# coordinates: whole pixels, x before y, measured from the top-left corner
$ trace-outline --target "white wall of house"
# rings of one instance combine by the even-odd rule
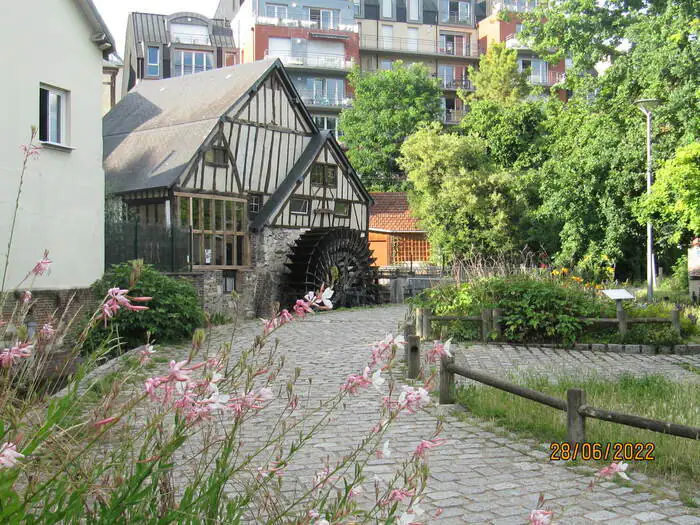
[[[37,278],[34,287],[38,289],[66,289],[86,287],[102,276],[104,263],[104,173],[102,167],[102,53],[91,40],[93,29],[74,0],[24,0],[20,2],[0,2],[0,60],[5,74],[0,87],[0,281],[7,251],[7,244],[22,160],[20,145],[28,142],[32,125],[40,126],[40,85],[54,86],[67,91],[65,138],[70,149],[43,148],[38,159],[30,162],[25,176],[6,286],[12,290],[41,256],[44,249],[50,250],[50,258],[54,261],[50,275]]]

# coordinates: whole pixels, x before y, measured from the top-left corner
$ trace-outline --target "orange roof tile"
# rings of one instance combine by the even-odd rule
[[[420,227],[416,218],[411,215],[406,192],[375,192],[370,194],[376,203],[370,209],[369,230],[381,230],[394,232],[423,231]]]

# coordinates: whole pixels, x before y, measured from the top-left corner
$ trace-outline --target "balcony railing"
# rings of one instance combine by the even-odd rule
[[[269,25],[281,27],[295,27],[320,30],[334,30],[346,32],[359,33],[359,26],[356,24],[342,24],[335,22],[322,22],[318,20],[314,20],[290,18],[263,17],[261,16],[256,18],[256,23],[262,25]]]
[[[348,60],[343,56],[335,55],[309,54],[301,56],[280,55],[270,54],[267,50],[264,57],[269,58],[279,58],[285,66],[293,68],[297,67],[301,67],[331,69],[348,70],[352,68],[355,63],[354,59]]]
[[[193,45],[197,45],[210,46],[211,44],[209,36],[195,33],[173,32],[171,35],[171,39],[172,43],[188,44]]]
[[[531,74],[528,79],[530,83],[535,85],[552,86],[556,84],[563,83],[565,80],[565,74],[560,72],[551,71],[547,71],[547,75],[541,74]]]
[[[534,9],[538,4],[537,0],[507,0],[500,2],[495,2],[492,6],[489,15],[503,11],[518,12],[528,12]]]
[[[388,37],[366,35],[361,38],[361,49],[382,50],[418,54],[423,54],[440,55],[460,57],[469,57],[478,58],[479,54],[477,43],[476,41],[460,46],[456,46],[450,43],[441,46],[439,41]]]
[[[460,122],[466,114],[465,110],[447,109],[443,111],[443,122],[447,124],[456,124]]]
[[[471,14],[467,15],[461,14],[458,12],[454,12],[450,11],[447,17],[443,17],[441,21],[442,24],[458,25],[473,26],[474,22],[473,18]]]
[[[345,108],[351,106],[352,100],[340,94],[324,94],[305,89],[297,89],[298,92],[304,103],[308,106],[317,106],[330,107]]]
[[[461,78],[463,79],[458,79],[440,76],[438,76],[442,89],[449,90],[454,90],[461,89],[469,91],[473,91],[475,89],[469,79]]]
[[[523,40],[516,32],[515,34],[510,34],[506,36],[505,44],[507,49],[530,49],[530,46],[527,41]]]

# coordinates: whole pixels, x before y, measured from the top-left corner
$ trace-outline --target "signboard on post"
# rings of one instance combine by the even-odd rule
[[[607,289],[602,291],[607,297],[613,300],[628,300],[635,299],[634,295],[629,292],[625,289]]]

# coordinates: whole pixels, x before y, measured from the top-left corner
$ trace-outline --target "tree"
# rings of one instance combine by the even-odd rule
[[[667,161],[658,172],[650,194],[643,197],[638,208],[638,216],[641,223],[645,225],[648,220],[652,220],[655,224],[657,231],[668,232],[665,237],[657,235],[657,240],[671,244],[681,243],[686,244],[695,237],[700,236],[700,141],[695,143],[679,148],[673,158]]]
[[[488,158],[485,141],[477,137],[442,132],[442,127],[436,123],[421,128],[407,139],[401,148],[400,164],[406,172],[412,187],[409,197],[412,211],[419,219],[421,225],[427,232],[431,244],[447,255],[456,256],[469,255],[477,253],[487,256],[521,249],[523,234],[523,221],[526,214],[526,200],[519,188],[517,178],[502,170]]]
[[[529,92],[526,71],[520,72],[518,66],[517,51],[506,49],[505,43],[491,45],[487,53],[480,58],[478,70],[471,66],[469,68],[469,77],[474,85],[476,91],[469,96],[460,93],[461,97],[465,99],[485,100],[503,103],[511,103],[523,99]]]
[[[355,95],[353,106],[341,113],[340,126],[343,133],[343,139],[349,148],[348,155],[353,165],[367,186],[375,190],[397,190],[405,187],[405,180],[397,163],[400,146],[419,124],[438,120],[441,113],[441,91],[437,79],[431,77],[426,66],[416,63],[405,68],[398,60],[390,70],[373,73],[363,73],[356,69],[351,72],[349,79]]]

